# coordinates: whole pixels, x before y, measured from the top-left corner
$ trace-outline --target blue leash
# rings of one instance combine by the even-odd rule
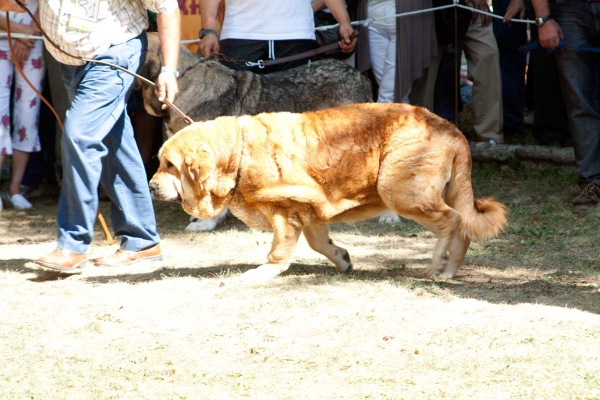
[[[600,53],[600,47],[585,46],[577,47],[564,46],[564,40],[560,38],[559,45],[554,50],[550,49],[546,49],[547,53],[551,53],[560,49],[564,47],[573,50],[588,52],[595,53]],[[540,42],[536,40],[527,43],[519,47],[519,51],[523,53],[527,53],[540,47]]]

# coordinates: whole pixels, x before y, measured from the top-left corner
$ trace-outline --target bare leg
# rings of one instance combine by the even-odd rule
[[[12,157],[11,178],[9,189],[9,195],[12,196],[20,193],[20,186],[22,181],[29,157],[29,153],[14,149]]]
[[[242,276],[245,280],[254,281],[265,281],[273,278],[289,268],[291,258],[301,231],[301,226],[291,223],[286,209],[278,208],[272,216],[270,221],[274,231],[274,236],[271,249],[268,255],[268,263],[262,265],[257,268],[245,272]]]
[[[3,165],[5,158],[6,157],[2,154],[0,154],[0,172]],[[0,199],[0,211],[4,210],[3,209],[3,206],[1,198]]]
[[[322,225],[310,225],[303,228],[303,232],[306,238],[308,243],[312,249],[322,254],[334,263],[338,272],[345,273],[352,272],[353,268],[348,251],[345,249],[334,245],[329,236],[328,226],[324,224]]]

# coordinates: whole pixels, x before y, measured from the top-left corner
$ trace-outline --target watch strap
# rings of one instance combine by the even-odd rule
[[[552,19],[552,15],[549,15],[545,17],[540,17],[536,18],[536,24],[538,27],[543,25],[546,22],[551,19]],[[537,21],[540,21],[538,24]]]
[[[218,33],[217,30],[213,29],[202,29],[200,30],[199,39],[201,39],[208,34],[214,34],[216,37]]]
[[[176,78],[179,78],[179,71],[173,68],[162,66],[164,67],[161,67],[160,73],[167,72],[165,73],[170,73],[174,74]]]

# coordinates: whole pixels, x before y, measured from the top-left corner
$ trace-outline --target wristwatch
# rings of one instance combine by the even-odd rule
[[[173,68],[166,67],[162,66],[164,67],[161,67],[160,73],[167,72],[165,73],[170,73],[174,74],[176,78],[179,78],[179,71]]]
[[[208,34],[214,34],[216,37],[218,32],[214,29],[201,29],[200,31],[199,38],[200,40],[205,36]]]
[[[552,17],[550,14],[549,16],[543,17],[541,17],[535,18],[535,24],[538,26],[536,27],[541,27],[545,22],[553,18]]]

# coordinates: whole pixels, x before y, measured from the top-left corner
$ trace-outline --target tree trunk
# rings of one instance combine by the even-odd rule
[[[505,162],[512,159],[558,164],[566,164],[575,165],[575,160],[574,151],[572,147],[563,148],[557,147],[530,145],[509,145],[497,144],[493,145],[488,143],[476,143],[470,142],[470,148],[473,161],[486,162]]]

